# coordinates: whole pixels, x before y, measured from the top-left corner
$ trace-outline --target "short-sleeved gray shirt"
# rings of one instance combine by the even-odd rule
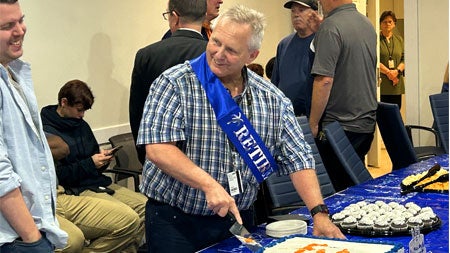
[[[370,133],[374,131],[375,125],[377,104],[376,97],[376,62],[377,56],[376,52],[377,38],[376,33],[370,21],[356,10],[356,6],[352,3],[340,6],[329,13],[320,27],[313,42],[315,50],[315,58],[311,72],[312,74],[330,77],[334,79],[328,103],[322,118],[323,125],[338,120],[346,131],[361,133]]]

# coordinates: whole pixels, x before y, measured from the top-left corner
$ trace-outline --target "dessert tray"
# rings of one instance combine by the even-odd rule
[[[389,229],[391,230],[383,231],[376,231],[372,229],[370,230],[360,229],[356,228],[350,229],[343,229],[342,227],[338,226],[341,230],[343,233],[348,234],[365,236],[369,237],[390,236],[392,236],[411,235],[411,233],[409,230],[403,231],[396,231]],[[437,217],[433,222],[433,224],[422,227],[420,230],[422,234],[425,234],[438,228],[441,226],[441,219]]]
[[[386,203],[382,201],[369,202],[367,201],[360,201],[360,202],[348,205],[341,211],[332,215],[332,220],[340,229],[343,233],[372,237],[383,236],[391,236],[410,235],[412,227],[419,227],[422,234],[425,234],[439,228],[442,223],[441,219],[435,214],[431,207],[421,207],[413,202],[409,202],[404,205],[393,202]]]
[[[400,185],[401,189],[401,194],[406,194],[412,192],[426,192],[445,193],[449,193],[449,172],[441,167],[438,163],[428,170],[421,173],[411,175],[402,180]]]

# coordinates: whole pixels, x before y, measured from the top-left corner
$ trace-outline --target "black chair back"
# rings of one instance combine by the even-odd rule
[[[447,154],[449,153],[449,100],[449,96],[447,92],[444,93],[436,94],[429,96],[433,117],[435,121],[438,134],[440,138],[440,142],[442,146]]]
[[[320,184],[321,192],[323,197],[328,197],[336,192],[325,167],[316,144],[309,125],[309,122],[306,116],[300,116],[302,117],[297,117],[297,119],[303,132],[306,142],[310,145],[315,161],[315,168],[318,179]]]
[[[339,160],[346,171],[355,184],[355,185],[360,184],[368,180],[372,179],[372,177],[352,146],[340,124],[336,121],[329,124],[324,127],[324,131],[327,139],[334,151]]]
[[[413,146],[409,138],[401,117],[398,105],[389,103],[379,102],[377,112],[377,123],[384,143],[393,165],[393,170],[394,170],[406,167],[414,163],[419,162]]]
[[[265,181],[270,197],[272,204],[272,209],[271,211],[272,215],[287,213],[296,209],[304,204],[302,200],[299,196],[289,176],[285,175],[279,175],[276,172]],[[316,145],[309,126],[308,120],[305,115],[297,118],[304,135],[305,141],[310,145],[315,161],[316,174],[317,174],[322,194],[325,197],[329,196],[335,193],[335,191],[321,158]]]
[[[135,191],[139,191],[138,187],[140,181],[139,177],[142,172],[142,165],[139,160],[137,154],[133,137],[131,133],[125,133],[110,137],[109,142],[111,143],[112,147],[123,146],[123,147],[115,153],[115,160],[116,164],[113,168],[106,171],[107,172],[111,172],[115,174],[115,182],[129,177],[133,177],[134,183]]]

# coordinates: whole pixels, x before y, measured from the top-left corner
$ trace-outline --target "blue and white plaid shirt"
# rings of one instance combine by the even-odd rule
[[[226,135],[218,124],[213,110],[200,83],[188,62],[184,62],[169,69],[152,83],[146,102],[138,136],[137,145],[142,145],[154,143],[178,142],[181,149],[194,163],[207,172],[214,178],[227,190],[229,189],[227,177],[227,173],[239,170],[242,178],[243,186],[243,192],[235,197],[239,210],[247,210],[257,198],[258,184],[251,171],[229,141]],[[276,160],[279,166],[279,173],[286,174],[308,168],[314,168],[314,161],[310,146],[305,142],[301,129],[296,120],[290,100],[272,84],[252,72],[248,71],[248,75],[245,92],[250,92],[251,102],[244,93],[239,105]],[[141,192],[151,198],[182,209],[185,213],[200,215],[214,215],[212,211],[208,209],[204,192],[190,187],[178,181],[160,170],[151,162],[146,160],[143,170],[143,181],[140,187]]]

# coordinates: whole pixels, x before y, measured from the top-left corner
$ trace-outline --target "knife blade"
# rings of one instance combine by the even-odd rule
[[[251,235],[245,227],[237,222],[235,216],[230,212],[229,211],[227,215],[233,222],[234,220],[234,224],[230,227],[229,231],[243,244],[249,249],[253,252],[257,252],[259,250],[263,248],[263,246],[254,239],[253,239]]]

